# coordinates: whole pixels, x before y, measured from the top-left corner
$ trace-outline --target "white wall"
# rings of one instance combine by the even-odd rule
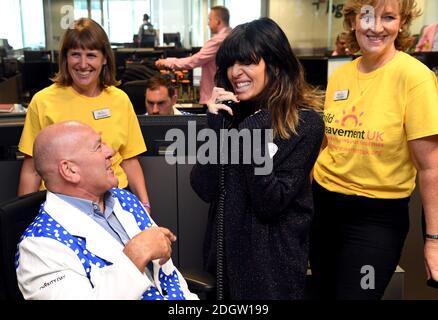
[[[327,47],[328,31],[328,15],[326,9],[326,4],[320,4],[319,10],[312,4],[319,1],[313,0],[269,0],[269,16],[277,22],[282,27],[289,39],[294,49],[301,50],[312,54],[313,48],[323,47]],[[414,21],[411,28],[412,34],[417,34],[423,25],[427,25],[432,23],[438,21],[438,0],[417,0],[418,7],[425,13]],[[332,15],[333,22],[329,42],[333,49],[336,35],[343,30],[342,22],[343,18],[338,19]],[[333,0],[334,5],[344,4],[346,0]],[[324,1],[328,4],[329,0]]]
[[[436,0],[417,0],[418,7],[422,10],[423,14],[413,22],[411,29],[412,33],[414,34],[418,34],[423,26],[431,24],[438,21],[438,1]]]
[[[329,1],[320,4],[319,7],[312,4],[318,1],[306,0],[271,0],[269,3],[269,16],[279,24],[285,32],[289,39],[293,48],[299,51],[307,51],[311,52],[313,48],[324,48],[327,46],[329,14],[327,12],[327,5]],[[334,42],[337,33],[342,32],[342,19],[336,18],[332,12],[332,32],[330,36],[330,43]],[[333,4],[337,6],[345,1],[339,0],[334,0]]]

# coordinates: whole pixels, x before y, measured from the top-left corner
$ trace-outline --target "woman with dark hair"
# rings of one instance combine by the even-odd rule
[[[323,104],[318,93],[305,82],[302,69],[290,46],[286,35],[274,21],[268,18],[263,18],[237,26],[223,42],[217,54],[216,61],[217,65],[216,84],[208,104],[208,126],[219,134],[222,127],[234,129],[228,131],[229,135],[239,135],[239,161],[223,165],[224,181],[223,186],[219,181],[219,164],[196,164],[191,173],[192,187],[203,200],[211,204],[204,247],[205,269],[213,274],[216,270],[216,253],[216,218],[219,199],[224,196],[222,212],[224,217],[223,223],[224,237],[224,297],[230,299],[303,299],[308,254],[308,235],[313,208],[310,184],[310,173],[319,151],[324,131],[322,117],[318,112]],[[261,171],[260,162],[253,157],[258,151],[266,161],[271,161],[271,170]],[[221,160],[235,156],[235,149],[221,156]],[[224,103],[230,101],[236,103],[234,110]],[[221,149],[224,141],[219,138]],[[248,150],[247,146],[253,146],[253,150]],[[245,140],[249,136],[253,141]]]
[[[403,52],[411,45],[409,26],[419,13],[415,0],[347,0],[344,6],[344,25],[348,31],[347,45],[352,53],[361,52],[361,57],[335,70],[328,83],[325,105],[326,143],[315,165],[313,187],[315,214],[311,235],[310,258],[313,279],[320,297],[324,299],[381,299],[399,261],[409,227],[409,198],[415,187],[417,173],[427,224],[427,238],[424,250],[427,274],[438,280],[438,162],[438,88],[436,78],[432,71],[416,59]]]
[[[118,180],[120,188],[130,188],[145,206],[150,208],[143,172],[136,155],[143,153],[146,149],[138,121],[132,105],[127,95],[115,86],[119,84],[115,77],[115,59],[107,35],[101,26],[91,19],[83,18],[76,21],[72,28],[67,29],[63,38],[59,54],[59,71],[52,80],[55,83],[35,94],[28,108],[23,131],[19,145],[19,150],[26,155],[21,170],[18,194],[21,195],[37,191],[43,185],[40,176],[36,173],[32,157],[33,142],[41,129],[53,123],[69,120],[77,120],[89,125],[102,134],[102,139],[114,152],[112,167]]]

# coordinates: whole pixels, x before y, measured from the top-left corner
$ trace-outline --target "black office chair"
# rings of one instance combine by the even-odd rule
[[[46,195],[46,191],[41,191],[12,199],[0,204],[0,296],[0,300],[23,300],[23,297],[18,287],[15,266],[15,256],[18,242],[24,231],[34,219],[38,212],[41,204],[45,201]],[[179,270],[186,280],[191,291],[197,294],[203,299],[207,299],[211,293],[215,291],[215,279],[206,273],[193,270],[183,270]]]
[[[140,45],[141,48],[154,48],[155,44],[156,36],[156,34],[144,34],[142,37]]]
[[[120,86],[120,89],[124,91],[128,96],[134,108],[135,113],[138,115],[144,115],[146,112],[145,98],[146,84],[147,80],[136,80],[134,81],[130,81],[125,83]]]
[[[124,83],[131,81],[140,80],[146,80],[155,75],[159,75],[160,71],[155,67],[155,60],[153,59],[146,58],[141,61],[139,61],[130,64],[126,64],[123,73],[120,77],[120,80]]]
[[[40,205],[45,201],[46,191],[41,191],[12,199],[0,204],[0,298],[11,300],[23,300],[23,297],[18,287],[14,260],[19,239],[25,230],[33,220],[38,213]]]

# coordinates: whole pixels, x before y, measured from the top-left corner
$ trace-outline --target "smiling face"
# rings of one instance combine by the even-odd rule
[[[71,76],[73,81],[72,86],[79,93],[90,97],[97,96],[100,92],[100,76],[103,66],[107,62],[101,51],[95,50],[77,48],[67,50],[67,65],[68,71]]]
[[[233,87],[234,92],[241,101],[251,100],[258,96],[263,90],[266,86],[267,82],[266,69],[265,61],[261,58],[258,64],[249,64],[247,65],[236,62],[235,64],[227,68],[227,76],[230,82]]]
[[[401,26],[401,20],[398,0],[388,0],[386,1],[380,1],[378,5],[374,8],[375,13],[374,17],[374,21],[369,19],[367,15],[363,13],[358,13],[352,23],[352,27],[357,31],[355,32],[357,41],[364,56],[372,56],[387,59],[393,56],[396,50],[394,43],[398,35],[399,30]]]
[[[92,129],[84,126],[84,129],[78,140],[78,144],[75,149],[75,155],[71,161],[77,166],[80,177],[80,187],[92,194],[98,195],[102,194],[113,187],[117,187],[118,183],[118,180],[115,176],[111,164],[111,158],[114,153],[112,149],[102,142],[101,136]]]

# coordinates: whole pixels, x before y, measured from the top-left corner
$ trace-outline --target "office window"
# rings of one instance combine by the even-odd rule
[[[78,19],[84,17],[88,17],[88,11],[87,4],[87,0],[75,0],[74,3],[74,15],[75,19]]]
[[[152,5],[150,0],[133,0],[129,1],[123,0],[105,0],[103,3],[103,13],[104,27],[107,32],[111,42],[119,43],[132,42],[134,34],[137,34],[139,28],[143,21],[143,14],[146,13],[150,15],[151,19],[151,23],[155,25],[154,16],[151,12],[152,10]]]
[[[260,18],[261,14],[261,0],[225,0],[225,6],[229,9],[230,13],[230,26],[234,27],[240,24],[254,20]]]
[[[191,47],[190,38],[190,33],[192,29],[191,23],[191,16],[192,0],[165,0],[157,1],[155,0],[156,5],[155,7],[158,18],[154,26],[159,30],[160,44],[164,44],[163,33],[180,33],[181,42],[184,47]]]
[[[22,30],[21,23],[17,24],[17,21],[21,21],[20,13],[20,5],[18,1],[14,0],[4,0],[1,5],[3,7],[0,11],[0,38],[8,39],[9,44],[15,49],[23,47]]]
[[[13,0],[2,0],[0,14],[0,38],[8,39],[8,43],[15,49],[20,49],[24,47],[37,48],[44,47],[45,45],[43,9],[42,1],[30,0],[23,0],[19,1]],[[41,5],[35,5],[35,2],[39,2]]]
[[[21,16],[23,35],[23,47],[35,49],[44,49],[46,44],[44,22],[44,17],[42,1],[28,0],[22,0],[19,2],[21,5]],[[39,6],[34,2],[38,2],[42,5]]]

